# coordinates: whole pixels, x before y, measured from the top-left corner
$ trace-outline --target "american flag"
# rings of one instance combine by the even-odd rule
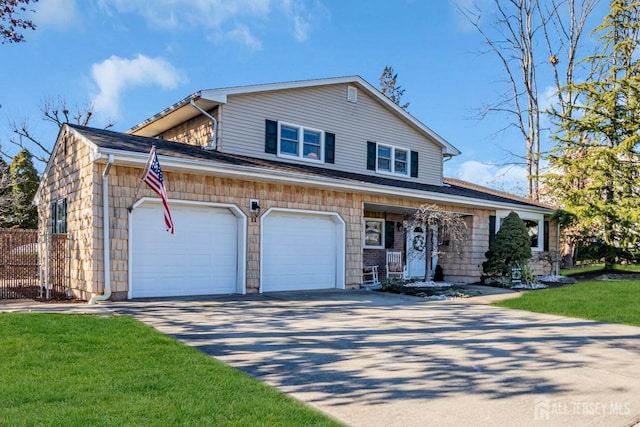
[[[164,184],[163,175],[161,170],[159,161],[156,154],[156,148],[154,145],[150,153],[147,171],[143,178],[144,182],[156,193],[161,197],[164,210],[164,217],[167,230],[172,234],[174,234],[174,227],[173,222],[169,208],[166,190]]]

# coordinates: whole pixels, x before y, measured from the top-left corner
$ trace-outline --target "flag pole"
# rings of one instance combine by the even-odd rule
[[[135,203],[142,183],[145,177],[149,170],[153,156],[156,150],[156,147],[155,142],[152,146],[145,168],[142,175],[139,180],[133,199],[133,200],[132,204],[127,208],[130,214],[133,210],[133,206]]]

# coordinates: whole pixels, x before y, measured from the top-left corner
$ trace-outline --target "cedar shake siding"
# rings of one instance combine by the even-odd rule
[[[185,292],[180,268],[226,266],[235,271],[235,288],[226,287],[220,292],[258,293],[268,280],[279,281],[283,277],[294,277],[292,284],[310,266],[325,258],[322,282],[351,290],[360,286],[364,266],[379,265],[380,279],[386,279],[385,262],[387,251],[401,251],[406,264],[407,232],[401,222],[420,205],[432,204],[464,216],[469,235],[460,256],[443,243],[438,259],[446,281],[471,282],[479,281],[487,250],[499,216],[512,210],[548,219],[553,209],[514,196],[458,180],[442,179],[443,156],[458,156],[458,150],[394,104],[361,78],[349,77],[203,91],[191,95],[125,133],[73,125],[63,126],[36,193],[40,235],[52,232],[52,202],[66,203],[67,232],[69,241],[69,288],[76,297],[87,300],[105,291],[105,256],[109,256],[111,299],[146,296],[136,292],[138,280],[153,284],[169,282],[171,296]],[[150,255],[150,270],[138,269],[136,262],[153,252],[155,225],[147,222],[142,210],[128,210],[137,200],[160,200],[146,184],[136,193],[151,146],[156,145],[170,205],[188,207],[212,207],[211,211],[200,210],[193,224],[189,233],[185,231],[183,244],[171,241],[163,246],[170,262],[159,274]],[[266,256],[279,252],[280,238],[289,232],[296,249],[306,248],[305,231],[313,227],[295,217],[330,217],[337,226],[332,250],[328,246],[306,255],[306,263],[297,263],[299,254],[286,254],[281,272],[268,272],[274,261]],[[544,252],[535,252],[531,265],[537,274],[548,274],[553,270],[557,236],[555,223],[544,228]],[[383,248],[364,248],[365,218],[382,218],[385,244]],[[209,228],[221,214],[236,217],[237,237],[234,241],[219,239],[215,257],[207,251],[210,239],[236,227],[225,223],[225,228]],[[104,254],[103,205],[103,175],[109,162],[107,181],[109,254]],[[217,150],[202,149],[213,141],[213,122],[190,104],[193,100],[217,120]],[[130,259],[139,242],[146,242],[152,250]],[[259,201],[260,213],[254,222],[249,206],[250,199]],[[150,225],[147,237],[136,241],[139,224]],[[198,235],[202,248],[195,252],[190,237]],[[194,264],[183,263],[175,257],[188,254]],[[223,282],[206,275],[200,276],[207,284]],[[300,269],[292,274],[280,273],[294,264]],[[162,217],[158,216],[157,233],[164,233]],[[379,172],[377,168],[404,171],[404,174]],[[268,216],[273,212],[291,212],[291,216]],[[174,218],[177,235],[182,224]],[[215,230],[210,236],[201,230]],[[197,289],[211,290],[205,285]]]
[[[101,194],[100,190],[102,166],[91,161],[89,146],[70,134],[66,134],[56,146],[40,184],[44,191],[40,191],[38,210],[39,223],[38,228],[40,236],[47,236],[51,231],[52,216],[51,203],[60,200],[66,199],[66,216],[69,244],[69,285],[73,293],[81,299],[87,299],[93,294],[101,291],[104,285],[103,280],[102,225]]]

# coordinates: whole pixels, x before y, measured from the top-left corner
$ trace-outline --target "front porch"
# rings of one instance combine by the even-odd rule
[[[436,228],[426,229],[422,226],[410,225],[408,221],[417,208],[365,204],[364,215],[363,260],[364,282],[370,282],[373,278],[374,269],[377,270],[377,277],[379,281],[399,280],[424,280],[429,267],[430,275],[429,280],[436,279],[440,281],[445,280],[442,276],[446,271],[446,265],[447,257],[442,253],[447,251],[449,242],[440,236]],[[388,260],[391,253],[399,254],[399,262]],[[434,277],[437,271],[439,277]]]

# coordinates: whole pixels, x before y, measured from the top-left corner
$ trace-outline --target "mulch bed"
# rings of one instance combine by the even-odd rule
[[[452,285],[454,286],[432,287],[416,287],[406,286],[402,283],[388,283],[383,285],[379,291],[384,292],[414,296],[426,298],[426,297],[443,296],[443,298],[462,298],[479,295],[477,293],[462,286]]]

